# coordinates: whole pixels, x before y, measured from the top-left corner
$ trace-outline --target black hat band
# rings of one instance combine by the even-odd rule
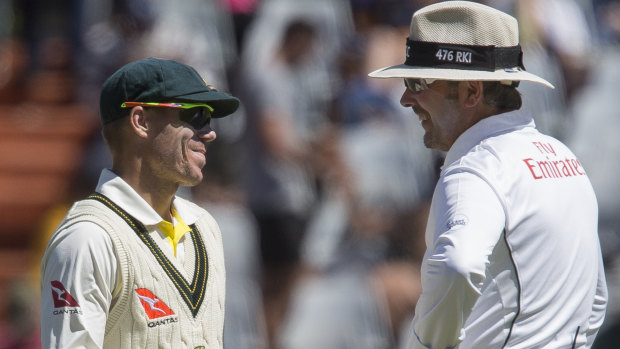
[[[450,69],[493,71],[500,68],[513,68],[517,67],[525,70],[522,60],[523,54],[520,45],[509,47],[483,46],[454,44],[418,41],[407,39],[406,58],[405,64],[411,66]]]

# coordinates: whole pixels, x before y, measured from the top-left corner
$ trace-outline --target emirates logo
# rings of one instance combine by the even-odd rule
[[[55,308],[74,307],[79,307],[79,305],[75,299],[71,295],[60,281],[54,280],[56,281],[51,281],[51,290]]]
[[[149,319],[154,319],[166,316],[174,315],[175,313],[162,301],[149,290],[144,288],[140,288],[135,290],[136,293]]]

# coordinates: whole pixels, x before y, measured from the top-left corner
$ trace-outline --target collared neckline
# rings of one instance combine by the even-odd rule
[[[172,222],[164,221],[160,222],[158,225],[161,231],[166,235],[166,239],[172,248],[174,252],[175,258],[177,255],[177,247],[182,237],[187,233],[191,231],[191,229],[185,222],[177,211],[173,208],[171,209],[172,217]]]
[[[529,112],[520,110],[516,110],[509,112],[490,116],[481,120],[472,126],[460,135],[447,153],[444,162],[444,166],[449,165],[463,156],[482,141],[490,137],[511,131],[528,127],[535,128],[535,124],[534,120]]]
[[[96,191],[106,196],[132,216],[145,225],[156,225],[165,220],[126,182],[119,176],[109,169],[103,169],[100,175]],[[200,215],[200,211],[195,207],[190,205],[179,197],[175,196],[172,204],[187,225],[195,224]]]

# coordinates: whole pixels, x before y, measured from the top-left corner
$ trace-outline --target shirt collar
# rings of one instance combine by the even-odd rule
[[[195,224],[199,217],[204,214],[204,210],[198,206],[178,196],[174,196],[172,205],[187,225]]]
[[[106,196],[132,216],[145,225],[156,225],[164,220],[131,186],[115,173],[108,169],[105,169],[101,172],[96,191]],[[199,217],[202,211],[196,206],[189,203],[179,197],[175,196],[173,199],[173,205],[186,224],[190,225],[195,223]]]
[[[487,138],[527,127],[534,128],[535,124],[533,119],[530,113],[525,111],[518,110],[510,112],[494,115],[481,120],[472,126],[460,135],[447,153],[445,158],[444,165],[449,165],[463,156],[482,141]]]

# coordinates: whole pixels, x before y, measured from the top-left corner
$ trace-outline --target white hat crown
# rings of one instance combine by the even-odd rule
[[[413,15],[410,27],[410,39],[420,41],[486,46],[490,45],[505,47],[515,46],[519,44],[518,22],[515,18],[503,12],[482,4],[464,1],[446,1],[422,8]]]

